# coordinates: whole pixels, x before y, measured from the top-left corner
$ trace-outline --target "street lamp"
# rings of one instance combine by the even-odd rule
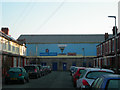
[[[118,64],[119,62],[117,56],[117,41],[116,36],[117,38],[117,34],[116,21],[116,16],[107,16],[110,18],[114,18],[115,20],[115,40],[116,44],[115,42],[116,47],[115,54],[116,66],[116,73],[118,73]]]
[[[116,25],[116,16],[107,16],[110,18],[115,18],[115,36],[117,36],[117,32]]]

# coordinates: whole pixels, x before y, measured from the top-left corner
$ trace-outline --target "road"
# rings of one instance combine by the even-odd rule
[[[41,77],[42,78],[34,79],[30,79],[30,82],[28,83],[23,84],[17,83],[11,83],[7,85],[3,84],[2,86],[3,90],[6,88],[73,88],[74,89],[70,74],[70,72],[60,71],[52,71],[52,72],[46,75]]]

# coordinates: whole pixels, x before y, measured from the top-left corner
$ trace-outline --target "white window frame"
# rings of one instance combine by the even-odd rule
[[[111,40],[109,40],[109,53],[111,53]]]
[[[112,52],[114,52],[115,46],[115,39],[113,37],[112,42]],[[114,40],[114,44],[113,42]],[[113,47],[114,45],[114,49]]]

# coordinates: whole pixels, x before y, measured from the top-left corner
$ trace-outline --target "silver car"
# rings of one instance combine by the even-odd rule
[[[93,68],[86,68],[82,73],[78,80],[76,81],[77,85],[77,88],[86,88],[90,86],[91,86],[91,85],[96,78],[100,76],[105,74],[109,74],[114,73],[114,71],[107,69]]]

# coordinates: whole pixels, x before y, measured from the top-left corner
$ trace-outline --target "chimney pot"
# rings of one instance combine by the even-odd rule
[[[108,33],[105,33],[105,34],[104,38],[105,36],[105,39],[106,41],[109,37]]]
[[[9,35],[9,29],[7,28],[2,28],[1,31],[8,35]]]

